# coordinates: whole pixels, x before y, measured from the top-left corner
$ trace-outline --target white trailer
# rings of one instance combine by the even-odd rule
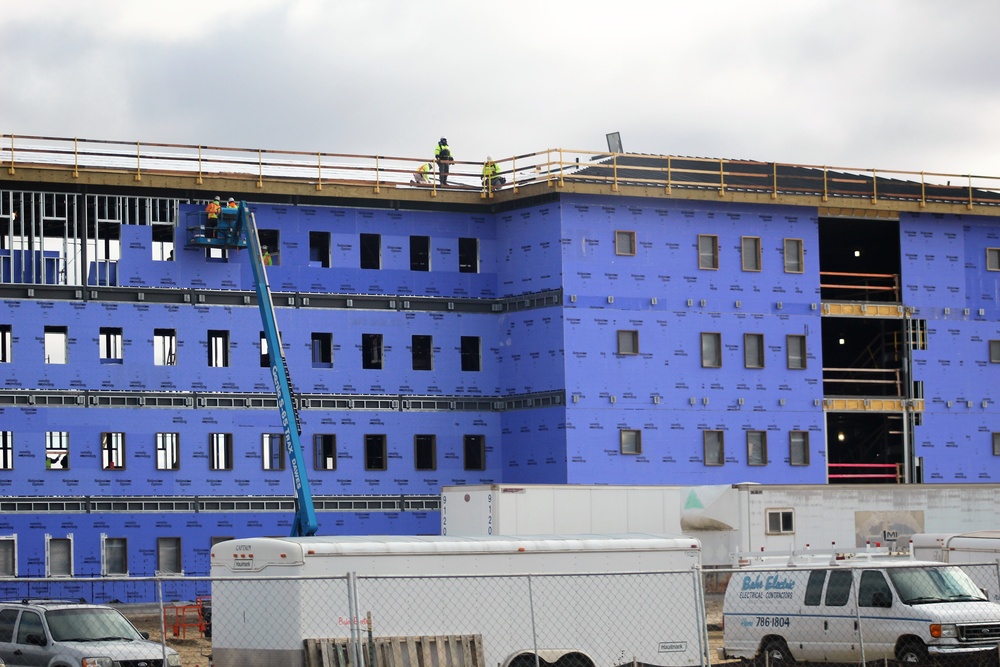
[[[912,536],[910,545],[913,558],[921,560],[936,561],[960,565],[981,588],[986,591],[992,601],[1000,603],[1000,542],[1000,530],[983,530],[963,533],[919,533]]]
[[[702,546],[702,561],[705,566],[730,566],[732,553],[753,551],[778,552],[807,549],[864,549],[867,544],[905,551],[912,535],[925,532],[974,531],[996,527],[996,499],[1000,493],[998,484],[963,484],[769,485],[745,483],[701,486],[536,485],[505,484],[443,487],[442,496],[442,534],[457,535],[630,532],[684,534],[698,538]]]
[[[211,564],[213,609],[212,624],[213,662],[215,667],[297,667],[304,664],[304,642],[311,639],[381,637],[431,638],[462,635],[481,637],[484,665],[533,667],[535,646],[542,665],[605,667],[635,662],[669,666],[708,665],[707,631],[700,580],[700,544],[693,538],[632,534],[518,537],[385,536],[253,538],[225,541],[212,546]]]

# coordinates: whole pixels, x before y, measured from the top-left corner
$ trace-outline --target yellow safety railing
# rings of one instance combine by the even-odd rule
[[[21,166],[68,170],[75,179],[86,173],[111,172],[131,174],[136,182],[151,174],[189,176],[200,186],[210,177],[249,181],[258,189],[266,189],[270,183],[304,183],[322,191],[324,185],[368,185],[376,195],[388,188],[421,188],[434,197],[442,190],[475,190],[485,199],[541,182],[556,189],[579,185],[606,186],[610,193],[621,193],[626,186],[653,187],[670,196],[679,189],[715,191],[721,198],[739,193],[761,194],[773,200],[790,195],[815,197],[818,201],[851,200],[850,206],[903,200],[924,207],[930,202],[965,207],[988,206],[1000,210],[1000,177],[976,175],[735,160],[600,152],[555,148],[496,160],[505,183],[497,188],[481,179],[482,162],[454,161],[447,186],[441,187],[434,159],[214,146],[0,134],[0,161],[13,176]],[[434,167],[427,182],[414,182],[417,168],[430,161]]]

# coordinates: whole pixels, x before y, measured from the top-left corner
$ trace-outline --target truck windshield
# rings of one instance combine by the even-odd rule
[[[46,616],[53,641],[70,641],[85,642],[89,641],[138,640],[143,638],[120,612],[114,609],[89,608],[67,609],[49,611]]]
[[[971,579],[960,568],[952,566],[940,567],[910,567],[888,568],[888,574],[902,602],[908,604],[919,604],[955,601],[984,601],[988,599]]]

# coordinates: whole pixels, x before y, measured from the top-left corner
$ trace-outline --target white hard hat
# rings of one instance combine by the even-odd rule
[[[493,161],[493,159],[491,155],[487,155],[486,160],[489,161]]]

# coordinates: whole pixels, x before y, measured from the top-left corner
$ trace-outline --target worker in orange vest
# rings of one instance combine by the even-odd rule
[[[205,234],[208,236],[214,236],[214,231],[217,227],[219,217],[221,213],[221,201],[219,196],[216,196],[213,200],[208,203],[205,210],[207,215],[207,221],[206,230],[212,230],[211,234]]]

